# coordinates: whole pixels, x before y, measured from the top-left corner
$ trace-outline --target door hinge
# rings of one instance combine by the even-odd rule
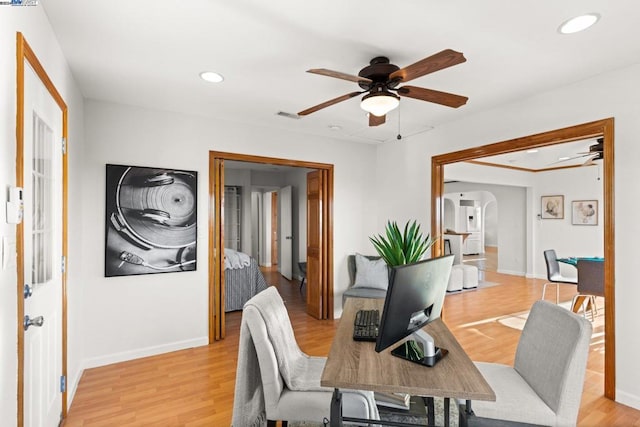
[[[64,273],[66,272],[66,258],[67,257],[63,256],[61,258],[61,272]]]
[[[66,155],[66,138],[62,137],[61,140],[62,155]]]
[[[64,375],[60,377],[60,392],[62,393],[66,392],[67,385],[66,382],[66,375],[65,377]]]

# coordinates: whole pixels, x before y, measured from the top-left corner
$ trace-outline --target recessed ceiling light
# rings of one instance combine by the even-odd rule
[[[531,150],[527,150],[526,153],[533,154],[533,153],[537,153],[538,151],[538,149],[529,149]]]
[[[561,161],[569,160],[571,158],[569,157],[559,157],[558,160]]]
[[[589,13],[572,18],[566,21],[559,27],[558,31],[563,34],[571,34],[579,32],[585,30],[595,24],[599,19],[600,15],[596,13]]]
[[[200,77],[204,80],[208,82],[217,83],[224,81],[224,77],[218,73],[210,71],[200,72]]]
[[[330,130],[334,131],[338,131],[342,129],[341,126],[337,125],[330,125],[328,126]]]

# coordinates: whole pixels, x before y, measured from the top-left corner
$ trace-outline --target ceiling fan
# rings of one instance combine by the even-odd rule
[[[594,161],[603,159],[604,155],[604,142],[603,138],[598,138],[596,143],[589,146],[589,151],[584,152],[580,152],[575,156],[561,159],[554,163],[558,163],[587,157],[586,161],[581,166],[586,166],[595,165]]]
[[[367,92],[361,102],[361,107],[369,113],[369,126],[377,126],[385,123],[387,113],[397,107],[401,96],[412,98],[456,108],[465,104],[469,98],[462,96],[419,87],[405,85],[398,88],[398,85],[433,72],[465,62],[466,59],[462,53],[447,49],[403,68],[390,63],[389,58],[382,56],[376,57],[371,60],[369,65],[360,70],[357,76],[322,68],[309,70],[306,72],[337,78],[354,82],[358,84],[362,90],[349,93],[322,103],[299,112],[298,116],[304,116]]]

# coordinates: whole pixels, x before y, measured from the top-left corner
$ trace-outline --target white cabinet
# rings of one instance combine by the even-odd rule
[[[451,252],[454,256],[453,265],[462,263],[463,247],[464,247],[463,240],[463,234],[449,234],[445,233],[444,236],[445,239],[448,240]],[[445,246],[445,251],[447,249]]]
[[[463,254],[466,255],[478,254],[482,253],[481,237],[479,232],[473,232],[465,239],[464,244]]]

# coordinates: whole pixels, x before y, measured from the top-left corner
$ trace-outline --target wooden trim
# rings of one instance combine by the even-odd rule
[[[325,192],[323,211],[323,219],[325,239],[324,241],[325,255],[326,288],[325,292],[326,298],[324,299],[326,308],[326,319],[334,319],[334,302],[333,281],[334,273],[332,257],[333,251],[333,206],[334,170],[332,166],[324,171],[325,175],[323,182],[325,183],[323,187]]]
[[[333,165],[322,163],[226,152],[210,151],[209,156],[210,180],[209,199],[209,234],[210,238],[209,253],[209,296],[210,306],[214,308],[209,312],[209,343],[225,338],[224,287],[224,272],[222,259],[223,255],[223,231],[224,175],[223,165],[225,160],[238,161],[315,169],[321,170],[327,178],[323,184],[323,194],[326,198],[323,202],[322,212],[323,250],[322,277],[324,278],[322,288],[323,313],[328,319],[333,319],[333,246],[332,242],[333,230]]]
[[[604,373],[605,377],[604,396],[615,401],[615,376],[616,372],[615,357],[615,255],[614,168],[614,118],[608,118],[583,124],[496,143],[444,154],[432,157],[432,183],[431,224],[432,236],[441,236],[443,229],[443,210],[444,170],[445,165],[463,161],[468,161],[483,157],[542,147],[596,137],[603,137],[604,171],[603,197],[604,201],[604,246],[605,268],[605,360]],[[444,244],[440,241],[435,247],[435,254],[442,253]]]
[[[575,165],[569,165],[536,169],[506,165],[494,163],[475,160],[469,160],[465,162],[476,165],[494,167],[522,171],[535,173],[542,172],[546,172],[555,170],[575,168],[583,167],[588,166],[594,166],[592,165],[585,165],[581,164]]]
[[[224,239],[223,219],[224,211],[222,203],[216,203],[223,200],[224,190],[224,164],[223,160],[210,156],[209,226],[209,317],[209,343],[225,338],[224,297],[224,287],[220,285],[224,282],[224,273],[223,264],[224,250],[222,243]]]
[[[304,168],[324,170],[334,167],[330,164],[295,160],[280,158],[269,157],[253,155],[234,153],[214,151],[210,151],[210,157],[219,158],[225,160],[241,161],[246,162],[255,163],[270,164],[282,166],[302,167]]]
[[[24,60],[28,62],[62,112],[62,137],[67,142],[66,151],[62,156],[62,254],[65,258],[67,267],[61,275],[62,299],[61,305],[62,313],[61,323],[62,331],[61,355],[62,359],[62,373],[68,380],[67,363],[67,310],[67,273],[69,264],[68,249],[68,154],[69,150],[68,131],[68,109],[66,103],[49,77],[44,68],[22,34],[17,31],[16,36],[16,92],[16,185],[20,187],[24,186],[24,89]],[[24,331],[22,327],[22,320],[24,316],[24,300],[22,295],[23,290],[24,264],[23,252],[24,248],[24,227],[21,223],[16,226],[17,276],[17,337],[18,359],[17,374],[18,378],[17,391],[17,419],[19,427],[24,426]],[[67,391],[62,393],[61,418],[67,418]]]
[[[603,124],[604,148],[603,146],[604,179],[603,183],[604,191],[604,231],[605,249],[604,253],[605,259],[605,378],[604,393],[607,398],[615,400],[616,396],[615,319],[615,213],[614,198],[615,194],[614,185],[615,170],[614,161],[614,119],[612,118]]]
[[[24,332],[21,319],[24,319],[24,301],[22,292],[24,272],[24,259],[23,255],[24,247],[24,226],[22,222],[16,225],[16,249],[17,255],[16,259],[17,287],[17,347],[18,351],[17,370],[17,423],[18,427],[24,426]],[[23,156],[24,152],[24,64],[25,56],[24,52],[26,43],[21,33],[17,33],[17,45],[16,49],[17,55],[16,61],[17,67],[16,75],[17,73],[16,138],[16,186],[20,187],[24,187],[24,160]]]
[[[274,191],[271,194],[271,234],[270,238],[271,252],[271,265],[275,267],[278,263],[278,253],[279,249],[278,240],[279,231],[278,226],[278,192]]]

